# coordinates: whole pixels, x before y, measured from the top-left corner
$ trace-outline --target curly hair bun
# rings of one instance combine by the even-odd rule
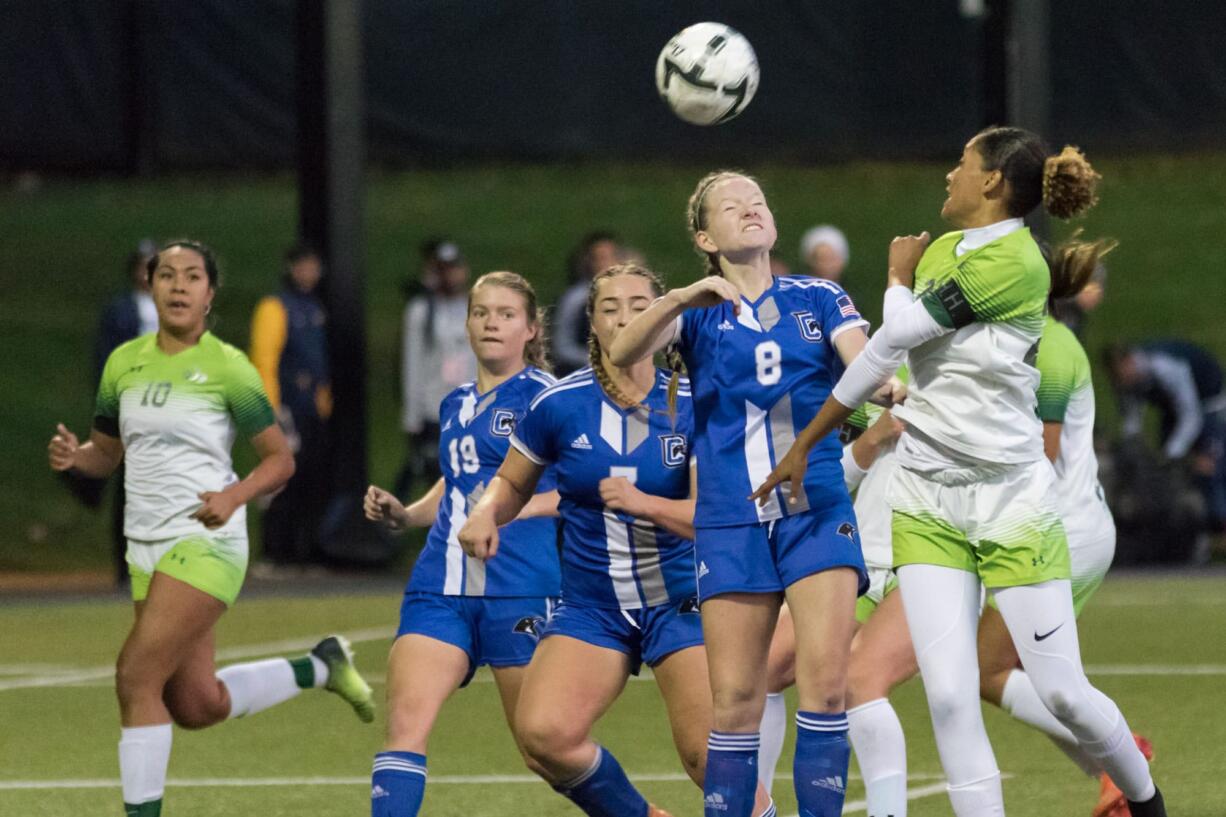
[[[1049,156],[1044,163],[1042,186],[1042,201],[1045,208],[1051,215],[1061,219],[1066,219],[1083,214],[1098,203],[1096,188],[1101,176],[1092,167],[1081,151],[1076,147],[1068,145],[1057,155]]]

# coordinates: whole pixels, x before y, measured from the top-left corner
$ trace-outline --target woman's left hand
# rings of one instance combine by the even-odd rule
[[[757,501],[760,506],[765,506],[770,499],[775,488],[785,481],[790,482],[790,491],[787,495],[789,504],[793,504],[802,493],[803,482],[807,469],[807,451],[800,451],[794,443],[785,456],[771,472],[761,486],[748,498],[752,501]]]
[[[631,516],[644,516],[644,511],[641,500],[645,495],[631,484],[629,480],[624,477],[606,477],[599,482],[599,489],[602,501],[607,508],[616,511],[621,511]]]
[[[208,529],[216,529],[226,524],[238,507],[238,503],[234,501],[226,491],[216,492],[205,491],[197,494],[203,504],[198,510],[191,514],[191,518],[198,520]]]

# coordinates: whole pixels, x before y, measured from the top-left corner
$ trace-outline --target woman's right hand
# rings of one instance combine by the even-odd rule
[[[367,519],[383,524],[386,528],[394,532],[399,532],[407,528],[407,515],[403,504],[391,493],[374,485],[370,485],[364,499],[363,508]]]
[[[60,423],[48,446],[50,466],[53,470],[61,472],[70,470],[76,465],[76,455],[80,446],[78,438],[61,423]]]
[[[467,555],[484,561],[495,556],[498,548],[499,538],[497,526],[489,513],[478,510],[471,515],[458,534],[458,539],[462,548]]]
[[[909,288],[913,288],[915,271],[921,258],[930,241],[930,234],[925,231],[918,235],[898,236],[893,239],[889,247],[888,256],[888,286],[902,285]]]
[[[714,307],[726,302],[731,304],[736,315],[740,312],[741,293],[734,285],[724,278],[717,276],[708,276],[686,287],[673,291],[681,307],[686,308],[696,307],[701,308]]]

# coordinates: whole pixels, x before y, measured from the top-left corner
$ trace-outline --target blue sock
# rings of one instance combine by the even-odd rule
[[[575,803],[583,812],[591,817],[646,817],[648,810],[647,802],[631,783],[615,757],[603,747],[598,747],[599,751],[595,761],[589,769],[571,781],[555,786],[555,790]]]
[[[427,776],[425,755],[400,751],[387,751],[376,754],[372,771],[371,812],[372,817],[417,817],[422,803]]]
[[[760,738],[759,732],[738,734],[712,731],[709,736],[704,791],[704,817],[751,817],[758,781],[757,760]]]
[[[848,722],[845,713],[821,713],[798,711],[796,718],[798,728],[794,762],[794,784],[801,817],[837,817],[842,814],[850,753],[848,738]]]

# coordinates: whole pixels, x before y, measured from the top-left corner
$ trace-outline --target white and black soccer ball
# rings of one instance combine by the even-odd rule
[[[670,39],[659,55],[656,66],[656,83],[659,94],[681,119],[696,125],[713,125],[728,121],[742,112],[753,98],[759,84],[759,68],[754,50],[745,37],[727,25],[714,22],[703,22],[689,26]]]

